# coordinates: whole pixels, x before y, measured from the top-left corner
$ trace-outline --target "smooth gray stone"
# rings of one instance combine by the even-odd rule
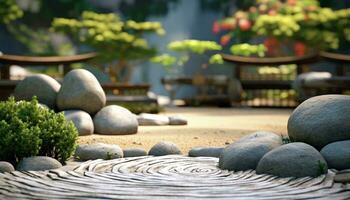
[[[187,125],[188,121],[187,123],[187,120],[181,117],[177,116],[170,116],[169,119],[169,125]]]
[[[80,136],[89,135],[93,134],[94,130],[94,128],[93,121],[91,117],[87,112],[80,110],[65,110],[64,113],[66,120],[71,121],[72,121],[76,128],[77,128],[79,135]]]
[[[281,136],[279,136],[271,132],[265,132],[259,131],[261,132],[256,132],[246,136],[242,138],[230,145],[225,148],[219,158],[219,168],[224,169],[238,171],[255,170],[261,158],[267,153],[273,149],[282,145],[282,140]]]
[[[17,170],[20,171],[41,171],[55,169],[62,167],[62,165],[60,162],[53,158],[45,156],[34,156],[32,157],[23,158],[17,166]]]
[[[290,143],[276,148],[264,155],[260,161],[256,169],[257,174],[268,174],[280,177],[294,177],[298,178],[305,177],[316,177],[321,175],[327,173],[328,169],[327,163],[320,153],[313,147],[305,143],[298,142],[296,143]]]
[[[148,155],[159,156],[169,155],[176,154],[182,154],[181,150],[177,147],[177,145],[171,142],[163,141],[154,145],[150,150],[148,154]]]
[[[335,141],[348,140],[350,139],[350,96],[344,95],[324,95],[311,98],[305,101],[296,108],[288,120],[288,134],[291,140],[295,142],[303,142],[313,146],[319,150],[326,145]]]
[[[106,102],[106,96],[103,89],[98,81],[92,73],[86,70],[82,69],[76,69],[71,71],[64,77],[61,88],[58,93],[57,98],[57,105],[60,111],[72,109],[83,110],[92,115],[96,113],[105,106]]]
[[[322,148],[321,153],[327,162],[329,168],[334,169],[341,170],[350,169],[350,140],[346,140],[344,141],[340,141],[331,143]]]
[[[224,148],[222,147],[195,147],[190,150],[188,154],[191,157],[215,157],[219,158],[220,154],[223,152]]]
[[[147,154],[147,153],[144,149],[138,148],[125,148],[127,149],[123,149],[124,158],[125,157],[131,157],[146,156]]]
[[[156,114],[142,113],[138,116],[137,115],[138,124],[141,126],[154,126],[169,125],[169,118],[166,116]]]
[[[15,170],[12,164],[8,162],[4,161],[0,161],[0,173],[15,171]]]
[[[18,83],[14,91],[14,96],[16,100],[24,100],[29,101],[31,100],[33,96],[37,96],[39,102],[48,106],[49,108],[54,109],[56,108],[56,98],[59,90],[61,86],[56,80],[47,75],[43,74],[37,74],[26,77],[25,79]]]
[[[123,156],[123,150],[117,145],[98,143],[94,144],[80,144],[76,149],[74,157],[78,160],[82,161],[99,159],[103,159],[107,160],[111,159],[122,158]]]
[[[133,114],[128,110],[127,109],[120,106],[114,105],[109,105],[111,106],[107,106],[102,109],[94,116],[93,120],[96,134],[115,135],[133,134],[137,133],[138,127],[138,122],[136,116]]]

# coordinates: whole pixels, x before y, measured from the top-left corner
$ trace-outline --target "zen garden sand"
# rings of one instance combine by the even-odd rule
[[[102,142],[100,143],[117,144],[122,148],[137,147],[147,150],[160,141],[171,141],[178,145],[182,152],[186,153],[192,148],[198,146],[212,146],[223,147],[250,133],[263,130],[285,135],[287,132],[287,122],[292,109],[263,109],[241,108],[216,108],[166,108],[164,113],[160,115],[174,116],[179,115],[188,120],[188,125],[184,126],[139,126],[138,134],[132,135],[99,135],[95,134],[90,136],[82,136],[78,139],[79,144]]]

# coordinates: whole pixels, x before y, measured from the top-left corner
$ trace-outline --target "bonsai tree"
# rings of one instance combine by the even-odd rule
[[[217,51],[222,50],[222,47],[217,43],[212,41],[190,40],[183,40],[181,41],[174,41],[168,44],[167,47],[170,51],[172,51],[177,55],[164,54],[156,56],[151,58],[151,62],[160,64],[165,67],[169,70],[173,67],[181,67],[189,60],[190,56],[194,54],[198,56],[203,56],[209,59],[204,63],[202,63],[201,67],[206,68],[208,64],[223,64],[223,60],[220,54],[211,53]]]
[[[221,39],[221,44],[226,45],[234,38],[241,42],[247,42],[254,37],[262,37],[267,50],[267,55],[277,55],[283,53],[288,54],[303,55],[309,50],[327,50],[338,49],[341,41],[350,40],[350,9],[333,10],[329,8],[320,7],[319,2],[315,0],[289,0],[285,1],[267,0],[256,0],[256,3],[246,10],[240,10],[236,12],[231,16],[217,21],[213,24],[213,33],[225,32]],[[288,52],[291,48],[294,52]]]
[[[105,65],[112,81],[128,82],[131,76],[132,69],[132,65],[131,61],[137,61],[144,60],[153,56],[157,53],[156,48],[149,45],[147,40],[142,37],[147,33],[162,35],[166,33],[159,22],[138,22],[131,20],[124,21],[117,15],[112,13],[108,14],[102,14],[86,11],[82,13],[82,14],[80,19],[55,18],[52,23],[52,31],[61,32],[71,36],[80,43],[85,45],[99,54],[96,62],[101,66]]]
[[[0,3],[0,24],[7,24],[23,16],[23,12],[17,5],[15,1],[16,0],[1,0]]]

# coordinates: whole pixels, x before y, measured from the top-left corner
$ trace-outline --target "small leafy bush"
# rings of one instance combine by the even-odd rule
[[[75,145],[78,133],[73,123],[66,121],[62,113],[55,113],[54,111],[41,107],[38,103],[37,99],[33,98],[30,102],[22,101],[17,102],[11,97],[8,101],[0,102],[0,160],[8,161],[15,165],[24,157],[35,156],[37,155],[53,157],[63,163],[70,157],[75,149]]]

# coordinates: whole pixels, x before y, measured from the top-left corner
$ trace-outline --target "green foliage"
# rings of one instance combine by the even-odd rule
[[[260,57],[264,57],[265,56],[266,48],[263,44],[255,45],[248,44],[246,43],[242,43],[244,44],[240,44],[232,45],[230,49],[230,50],[233,55],[247,56],[256,55]]]
[[[202,54],[208,51],[221,50],[222,50],[222,47],[220,45],[213,41],[209,41],[191,40],[184,40],[180,41],[175,41],[168,44],[168,49],[178,52],[187,52],[199,54]]]
[[[154,33],[161,35],[166,33],[159,22],[137,22],[130,20],[123,22],[118,15],[112,13],[108,14],[99,14],[92,12],[87,11],[83,12],[80,20],[73,19],[59,18],[54,19],[52,23],[52,31],[62,32],[71,35],[80,42],[89,46],[100,54],[99,58],[103,58],[103,62],[111,62],[117,59],[125,59],[129,60],[145,58],[155,54],[155,49],[149,46],[148,42],[143,37],[145,33]]]
[[[156,56],[150,59],[151,62],[159,64],[167,68],[174,67],[174,64],[181,67],[188,61],[191,54],[202,55],[211,51],[215,51],[222,50],[222,46],[217,43],[212,41],[190,40],[183,40],[181,41],[176,41],[170,42],[167,46],[168,49],[182,55],[174,56],[168,54],[164,54]],[[211,64],[223,64],[223,60],[220,54],[211,55],[208,61]],[[203,55],[206,56],[208,55]]]
[[[282,143],[285,144],[291,143],[291,141],[289,137],[287,136],[281,135]]]
[[[320,7],[319,2],[315,0],[275,1],[277,0],[256,0],[255,4],[245,11],[240,10],[236,12],[230,17],[221,20],[215,23],[213,27],[213,32],[228,31],[228,33],[221,37],[225,44],[228,38],[237,38],[246,40],[247,37],[265,36],[269,38],[275,38],[284,43],[286,40],[302,42],[310,47],[318,49],[338,49],[342,39],[350,40],[346,30],[350,25],[350,8],[345,9],[335,10],[330,8]],[[299,49],[299,53],[305,51]]]
[[[211,56],[209,60],[209,63],[212,64],[223,64],[224,62],[223,58],[222,58],[221,54],[215,54]]]
[[[177,62],[177,57],[169,55],[170,54],[161,54],[163,55],[156,56],[151,58],[150,60],[151,62],[160,64],[164,66],[165,67],[169,67],[173,65]]]
[[[318,174],[321,175],[322,175],[327,173],[327,170],[326,163],[322,162],[319,160],[318,161]]]
[[[0,3],[0,24],[7,24],[23,16],[23,12],[17,5],[15,1],[16,0],[1,0]]]
[[[88,11],[84,11],[80,20],[75,19],[57,18],[53,20],[51,30],[64,33],[70,35],[79,42],[86,45],[99,54],[95,62],[100,65],[108,65],[108,70],[112,80],[120,81],[121,77],[119,77],[123,70],[130,67],[130,61],[135,60],[140,60],[149,58],[155,55],[157,51],[155,47],[150,46],[144,36],[147,33],[151,33],[159,35],[165,34],[164,30],[159,22],[137,22],[132,20],[124,21],[116,14],[100,14]]]
[[[30,102],[22,101],[17,102],[11,97],[8,101],[0,102],[0,144],[1,148],[0,153],[0,160],[4,160],[16,164],[24,157],[35,156],[37,155],[53,157],[63,163],[71,156],[75,148],[75,143],[78,135],[76,129],[72,123],[66,121],[62,113],[57,114],[53,111],[40,106],[35,98]]]

